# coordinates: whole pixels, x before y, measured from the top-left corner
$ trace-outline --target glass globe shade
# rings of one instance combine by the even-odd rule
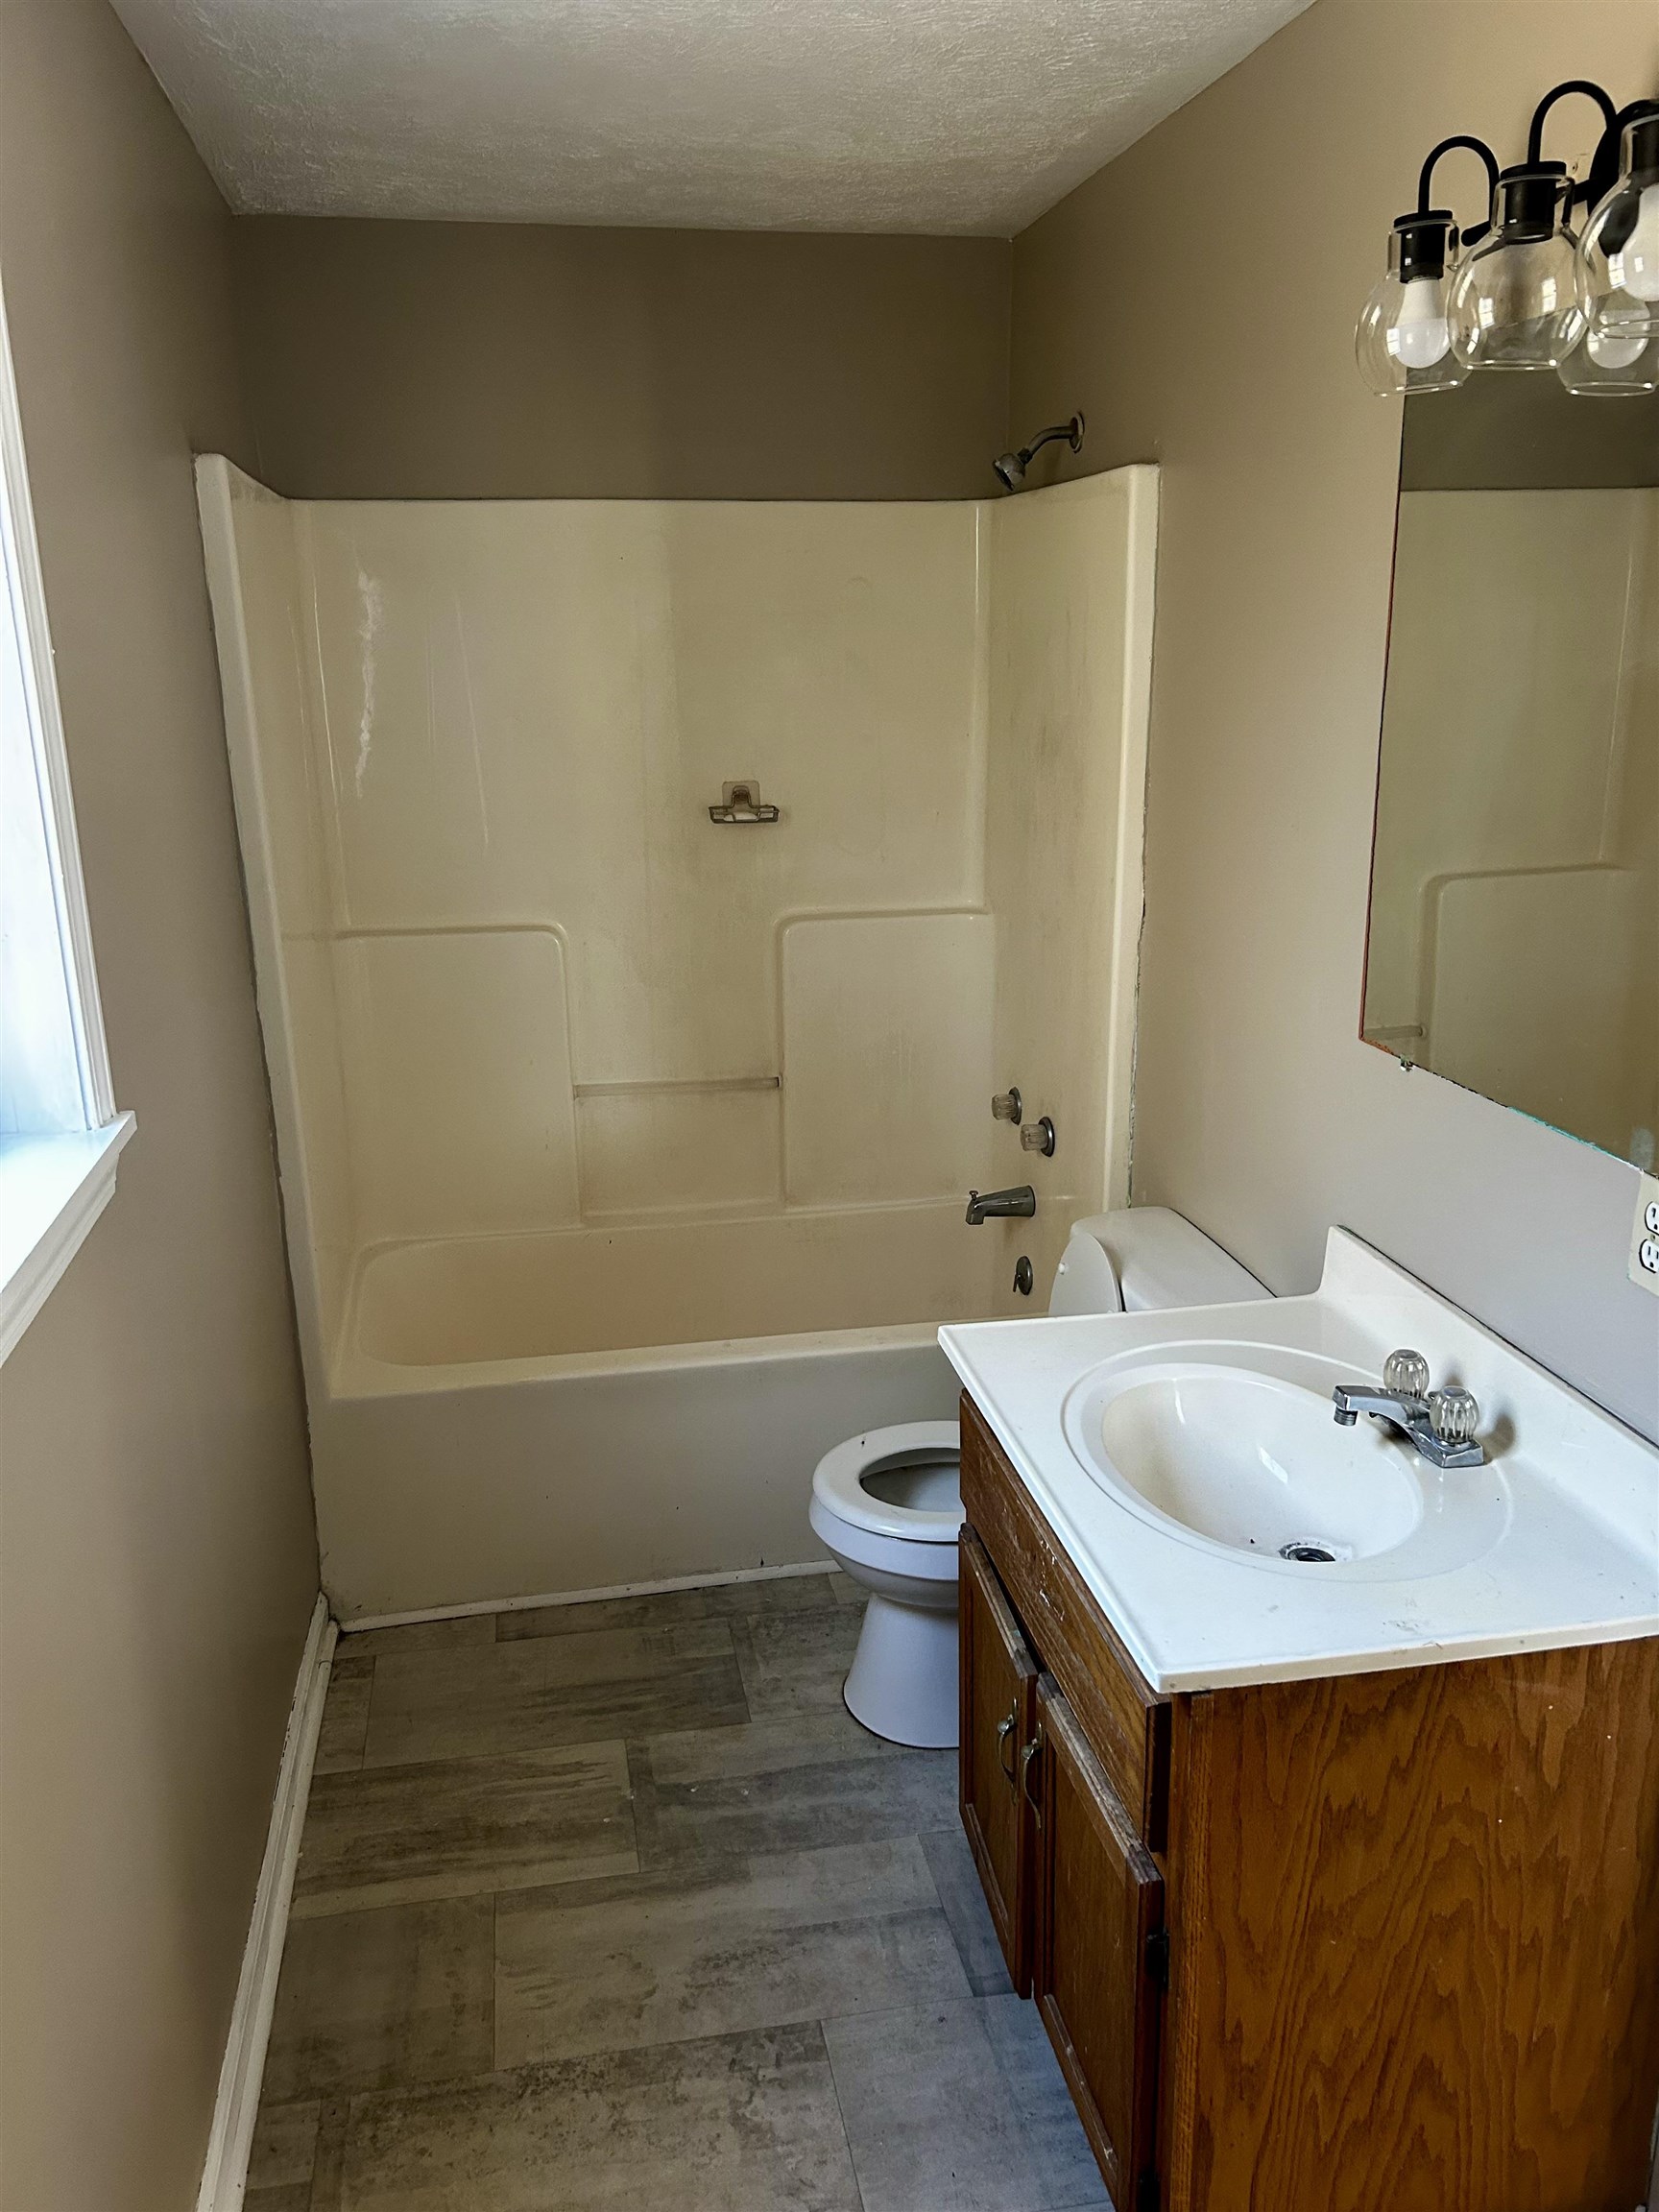
[[[1623,130],[1620,178],[1591,214],[1577,250],[1578,287],[1589,322],[1584,341],[1562,364],[1560,374],[1569,391],[1590,395],[1644,394],[1659,389],[1659,104],[1638,108]]]
[[[1467,368],[1533,372],[1558,369],[1585,335],[1588,321],[1575,237],[1565,221],[1569,184],[1558,165],[1539,165],[1504,172],[1499,188],[1496,228],[1461,264],[1452,288],[1450,314],[1453,350]]]
[[[1659,390],[1659,323],[1625,296],[1617,296],[1595,312],[1584,339],[1563,362],[1558,373],[1565,389],[1576,395],[1615,397],[1646,395]]]

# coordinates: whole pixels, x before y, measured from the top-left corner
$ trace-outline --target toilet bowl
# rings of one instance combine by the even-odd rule
[[[847,1574],[868,1591],[862,1632],[843,1692],[848,1708],[864,1726],[886,1740],[912,1746],[951,1747],[958,1743],[957,1586],[959,1534],[964,1518],[959,1486],[959,1429],[955,1421],[930,1421],[876,1429],[838,1444],[820,1461],[813,1478],[809,1520],[814,1532]],[[1183,1217],[1165,1209],[1149,1208],[1096,1215],[1075,1223],[1054,1280],[1048,1310],[1055,1316],[1243,1302],[1269,1296],[1265,1287]]]
[[[849,1575],[868,1591],[864,1624],[844,1693],[849,1709],[871,1732],[902,1744],[935,1747],[956,1743],[958,1727],[956,1646],[957,1546],[963,1516],[959,1484],[959,1432],[957,1423],[934,1421],[881,1428],[836,1445],[815,1469],[809,1519],[814,1531]]]

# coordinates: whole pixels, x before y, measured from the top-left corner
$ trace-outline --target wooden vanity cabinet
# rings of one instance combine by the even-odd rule
[[[1046,1676],[1040,1682],[1033,1765],[1041,1775],[1032,1990],[1115,2205],[1155,2212],[1160,2200],[1154,2145],[1161,1991],[1164,1969],[1164,1881],[1056,1684]]]
[[[963,1498],[970,1518],[960,1540],[961,1814],[1016,1990],[1034,1996],[1118,2212],[1155,2212],[1161,2200],[1155,2153],[1161,2000],[1166,1972],[1163,1875],[1144,1839],[1166,1828],[1168,1707],[1142,1682],[1008,1467],[975,1407],[963,1400]],[[995,1560],[975,1523],[989,1530]],[[1092,1715],[1092,1736],[1076,1708]],[[1042,1667],[1032,1641],[1042,1635]]]
[[[1038,1670],[1014,1613],[978,1539],[969,1527],[962,1535],[959,1585],[960,1685],[960,1812],[1013,1985],[1021,1996],[1030,1995],[1035,1805],[1023,1788],[1036,1732]]]
[[[1648,1640],[1161,1698],[1143,1681],[973,1404],[962,1400],[962,1814],[1016,1987],[1036,2001],[1118,2212],[1627,2212],[1647,2202],[1659,2073],[1659,1640]]]

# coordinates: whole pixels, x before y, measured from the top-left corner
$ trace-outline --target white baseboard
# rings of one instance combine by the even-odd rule
[[[779,1566],[718,1572],[591,1589],[494,1599],[341,1620],[340,1634],[347,1636],[374,1629],[469,1617],[481,1614],[572,1605],[600,1600],[833,1573],[836,1562],[828,1558]]]
[[[320,1594],[298,1675],[267,1840],[220,2080],[197,2212],[241,2212],[250,2155],[303,1821],[334,1648],[338,1631]]]

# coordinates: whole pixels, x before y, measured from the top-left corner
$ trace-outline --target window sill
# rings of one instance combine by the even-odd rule
[[[82,1133],[0,1137],[0,1362],[8,1357],[59,1281],[114,1191],[118,1157],[135,1128],[134,1116],[126,1113],[103,1128]]]

